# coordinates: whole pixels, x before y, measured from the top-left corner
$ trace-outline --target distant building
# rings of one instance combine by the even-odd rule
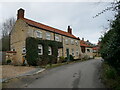
[[[96,57],[100,56],[99,49],[100,51],[100,41],[98,41],[97,45],[92,48],[93,50],[93,56]]]
[[[93,51],[92,47],[90,43],[87,42],[89,41],[84,41],[84,39],[83,37],[81,41],[80,39],[80,44],[82,55],[81,54],[82,57],[87,56],[89,57],[87,58],[93,58]]]

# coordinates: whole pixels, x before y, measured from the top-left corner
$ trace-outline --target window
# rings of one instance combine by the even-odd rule
[[[60,41],[60,40],[59,36],[55,36],[55,41]]]
[[[74,40],[72,38],[71,40],[71,44],[73,45],[74,44]]]
[[[58,58],[60,55],[60,51],[58,49]]]
[[[11,49],[11,51],[15,51],[15,49]]]
[[[52,49],[49,45],[48,50],[48,55],[52,55]]]
[[[90,52],[90,49],[87,49],[87,52]]]
[[[22,52],[24,55],[26,53],[26,49],[27,48],[23,47]]]
[[[41,38],[42,38],[42,32],[40,31],[36,31],[36,37]]]
[[[83,46],[81,46],[81,50],[83,54],[84,53],[87,51],[85,51],[85,47]]]
[[[72,50],[72,56],[74,56],[74,49],[70,49]]]
[[[40,43],[38,46],[38,55],[42,55],[43,53],[43,47]]]
[[[65,43],[68,44],[68,39],[65,39]]]
[[[46,39],[49,40],[51,39],[51,37],[50,33],[46,32]]]
[[[76,49],[76,56],[80,55],[79,54],[78,49]]]
[[[78,41],[75,41],[76,45],[78,45]]]

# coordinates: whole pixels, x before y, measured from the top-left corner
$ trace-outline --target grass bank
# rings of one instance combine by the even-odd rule
[[[42,68],[46,68],[47,69],[58,67],[63,65],[75,63],[79,62],[88,61],[86,60],[75,60],[77,61],[72,61],[61,63],[53,64],[51,65],[49,64],[45,66],[42,66]]]
[[[114,90],[120,90],[120,75],[118,75],[116,70],[112,67],[110,66],[105,62],[103,62],[102,67],[102,75],[101,73],[102,82],[105,84],[106,88],[112,88]]]

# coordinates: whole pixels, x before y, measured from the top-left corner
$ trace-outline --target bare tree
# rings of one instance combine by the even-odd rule
[[[120,13],[120,0],[113,0],[113,2],[111,2],[110,6],[108,6],[103,10],[94,16],[92,17],[95,18],[104,13],[110,10],[115,11],[119,13]]]
[[[15,23],[15,19],[16,18],[12,17],[10,18],[6,20],[4,20],[6,21],[1,24],[2,38],[1,37],[2,45],[2,51],[9,51],[10,49],[10,39],[9,35]]]
[[[11,31],[15,23],[15,19],[16,18],[12,17],[6,20],[6,21],[2,23],[1,27],[2,33],[2,38],[6,36],[9,36],[9,34]]]

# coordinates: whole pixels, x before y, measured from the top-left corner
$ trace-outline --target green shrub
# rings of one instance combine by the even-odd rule
[[[57,63],[62,63],[65,59],[65,57],[64,56],[60,56],[59,58],[59,62]]]
[[[73,61],[74,59],[74,58],[71,54],[70,56],[70,61]]]
[[[7,64],[10,64],[12,61],[11,60],[7,60]]]
[[[114,68],[110,68],[106,69],[106,72],[105,73],[107,78],[110,79],[115,79],[116,77],[117,72],[116,71]]]

